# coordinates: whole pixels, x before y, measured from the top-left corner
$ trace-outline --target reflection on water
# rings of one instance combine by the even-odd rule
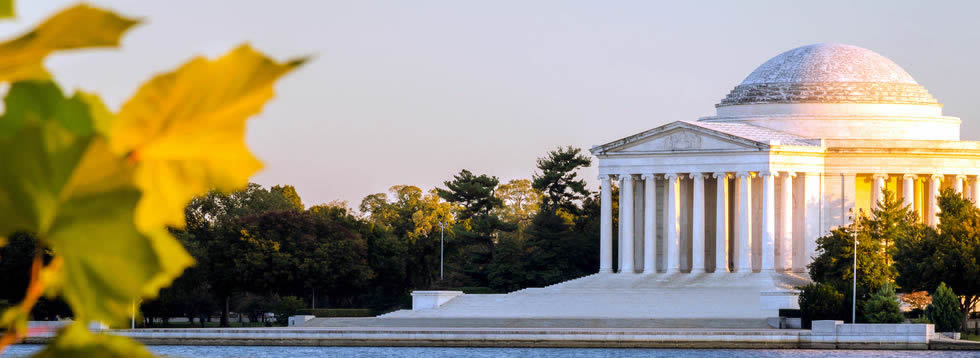
[[[151,346],[150,349],[156,354],[168,357],[208,358],[217,357],[409,357],[414,358],[437,357],[511,357],[518,358],[541,357],[692,357],[803,357],[826,358],[851,357],[980,357],[980,352],[920,351],[788,350],[708,350],[686,349],[604,349],[554,348],[444,348],[422,347],[282,347],[260,346]],[[3,357],[20,357],[27,356],[41,349],[40,345],[18,345],[9,348]]]

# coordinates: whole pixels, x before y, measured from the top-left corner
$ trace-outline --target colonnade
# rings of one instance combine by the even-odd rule
[[[643,260],[638,271],[647,274],[658,272],[656,263],[657,253],[657,181],[662,179],[664,200],[661,206],[665,222],[661,225],[663,242],[662,266],[666,273],[682,272],[681,261],[686,258],[686,251],[681,252],[682,238],[690,245],[689,273],[702,273],[711,268],[715,272],[752,272],[752,178],[757,177],[762,179],[761,236],[761,271],[790,270],[793,226],[793,173],[759,172],[717,173],[649,173],[640,175],[628,174],[617,175],[621,187],[619,207],[619,268],[635,268],[634,257],[634,233],[642,232],[643,237],[639,249],[643,250]],[[601,197],[600,272],[613,272],[612,175],[602,175],[601,179]],[[713,236],[706,237],[705,177],[715,178]],[[636,211],[634,184],[636,180],[643,181],[642,230],[633,230]],[[783,179],[780,211],[781,233],[775,232],[776,222],[775,181],[778,176]],[[734,216],[729,211],[729,180],[738,181]],[[705,245],[712,241],[714,248],[713,263],[706,262]],[[735,220],[734,227],[737,240],[729,241],[731,219]],[[783,249],[777,258],[775,248],[777,237]],[[681,181],[690,178],[691,188],[682,188]],[[688,210],[686,218],[689,222],[681,223],[683,210]],[[637,270],[620,269],[619,272],[637,272]],[[689,199],[689,207],[681,206]],[[729,262],[730,252],[733,262]]]
[[[714,272],[766,272],[800,270],[809,262],[792,262],[796,259],[806,261],[813,249],[811,241],[831,226],[848,222],[832,222],[827,218],[814,218],[825,214],[825,206],[835,203],[818,204],[811,210],[811,203],[793,202],[806,194],[808,200],[822,200],[824,187],[819,180],[823,173],[806,173],[758,171],[754,172],[674,173],[656,173],[601,175],[600,272],[638,273]],[[951,178],[954,182],[946,185],[976,201],[980,196],[980,176],[896,174],[902,179],[901,197],[905,205],[923,209],[921,215],[929,225],[936,225],[938,209],[937,200],[942,182]],[[614,267],[613,257],[612,180],[619,180],[619,263]],[[842,211],[853,208],[855,193],[855,174],[840,174],[842,183],[839,204]],[[871,205],[878,203],[890,174],[872,174]],[[916,200],[915,180],[926,179],[923,189],[929,193]],[[716,180],[712,200],[705,199],[706,183],[708,178]],[[713,245],[712,255],[705,251],[705,245]],[[706,223],[706,213],[714,222]],[[806,180],[793,181],[802,175]]]

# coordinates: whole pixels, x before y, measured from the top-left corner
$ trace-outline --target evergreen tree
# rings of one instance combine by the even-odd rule
[[[543,204],[545,210],[564,210],[570,213],[576,214],[578,209],[577,202],[589,194],[585,187],[584,179],[577,178],[577,169],[591,166],[591,158],[581,153],[581,149],[569,146],[549,152],[547,157],[537,159],[537,166],[541,173],[533,176],[533,188],[544,193]]]
[[[451,180],[443,182],[447,189],[437,188],[436,191],[440,198],[461,207],[458,218],[466,229],[458,231],[458,240],[455,244],[458,249],[462,251],[455,261],[464,275],[463,284],[470,286],[485,286],[489,285],[488,266],[493,259],[497,231],[514,231],[516,225],[506,223],[501,220],[498,214],[503,202],[495,193],[499,181],[497,177],[485,175],[476,176],[464,169]]]
[[[900,323],[904,322],[904,317],[900,309],[899,303],[893,284],[885,284],[868,299],[864,306],[865,317],[869,323]]]
[[[951,288],[947,287],[945,283],[940,283],[932,297],[932,303],[926,308],[926,315],[935,325],[935,330],[939,332],[958,332],[962,326],[963,316],[960,311],[960,298],[955,294]]]
[[[872,207],[868,216],[858,215],[858,228],[873,241],[880,242],[886,266],[891,265],[891,248],[897,239],[911,228],[917,226],[918,218],[914,212],[895,197],[894,193],[886,188],[881,193],[881,200]]]
[[[495,191],[500,180],[494,176],[481,175],[477,176],[472,174],[469,170],[463,169],[449,181],[443,182],[447,189],[437,188],[436,190],[440,198],[449,202],[459,204],[463,208],[459,213],[459,220],[469,219],[477,215],[490,215],[493,210],[502,206],[504,202],[496,196]]]

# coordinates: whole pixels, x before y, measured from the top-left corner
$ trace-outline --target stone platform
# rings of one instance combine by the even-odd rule
[[[412,325],[433,326],[520,327],[618,328],[767,328],[767,318],[778,317],[779,308],[797,308],[797,293],[793,287],[808,283],[804,276],[788,273],[617,274],[609,273],[592,275],[542,288],[529,288],[506,294],[463,294],[447,301],[436,308],[401,310],[377,317],[374,321],[363,323],[374,325],[402,326],[409,321]],[[304,326],[328,326],[330,320],[314,319]]]
[[[609,328],[590,329],[576,328],[428,328],[421,327],[273,328],[139,329],[135,330],[110,330],[105,333],[127,336],[150,345],[241,345],[290,346],[425,346],[448,347],[576,347],[695,348],[730,349],[734,348],[839,349],[940,349],[977,350],[980,344],[939,338],[934,336],[932,325],[918,324],[845,325],[838,321],[816,321],[813,330],[765,329],[693,329]],[[53,338],[49,335],[27,338],[26,343],[46,343]]]

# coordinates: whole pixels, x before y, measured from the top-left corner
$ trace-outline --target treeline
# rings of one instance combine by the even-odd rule
[[[186,227],[172,232],[198,261],[156,299],[140,304],[145,318],[185,317],[202,322],[219,313],[221,326],[229,325],[229,312],[244,314],[253,322],[274,311],[281,319],[301,308],[369,308],[378,313],[410,306],[410,291],[418,289],[464,289],[485,292],[507,292],[526,287],[542,286],[593,273],[598,265],[599,200],[596,193],[589,192],[577,171],[592,164],[579,148],[558,148],[537,161],[538,171],[530,178],[501,183],[497,177],[463,170],[448,177],[443,186],[427,192],[412,185],[396,185],[387,192],[365,196],[356,211],[343,202],[305,207],[295,189],[288,185],[265,188],[253,183],[244,190],[228,194],[213,192],[193,200],[185,210]],[[1,253],[0,270],[6,280],[0,298],[16,303],[23,296],[33,247],[21,247],[32,242],[14,237]],[[444,278],[440,280],[440,234],[445,236]],[[57,301],[38,306],[62,308]],[[6,279],[23,276],[23,282]],[[23,263],[8,257],[24,257]],[[71,314],[62,310],[60,316]]]

